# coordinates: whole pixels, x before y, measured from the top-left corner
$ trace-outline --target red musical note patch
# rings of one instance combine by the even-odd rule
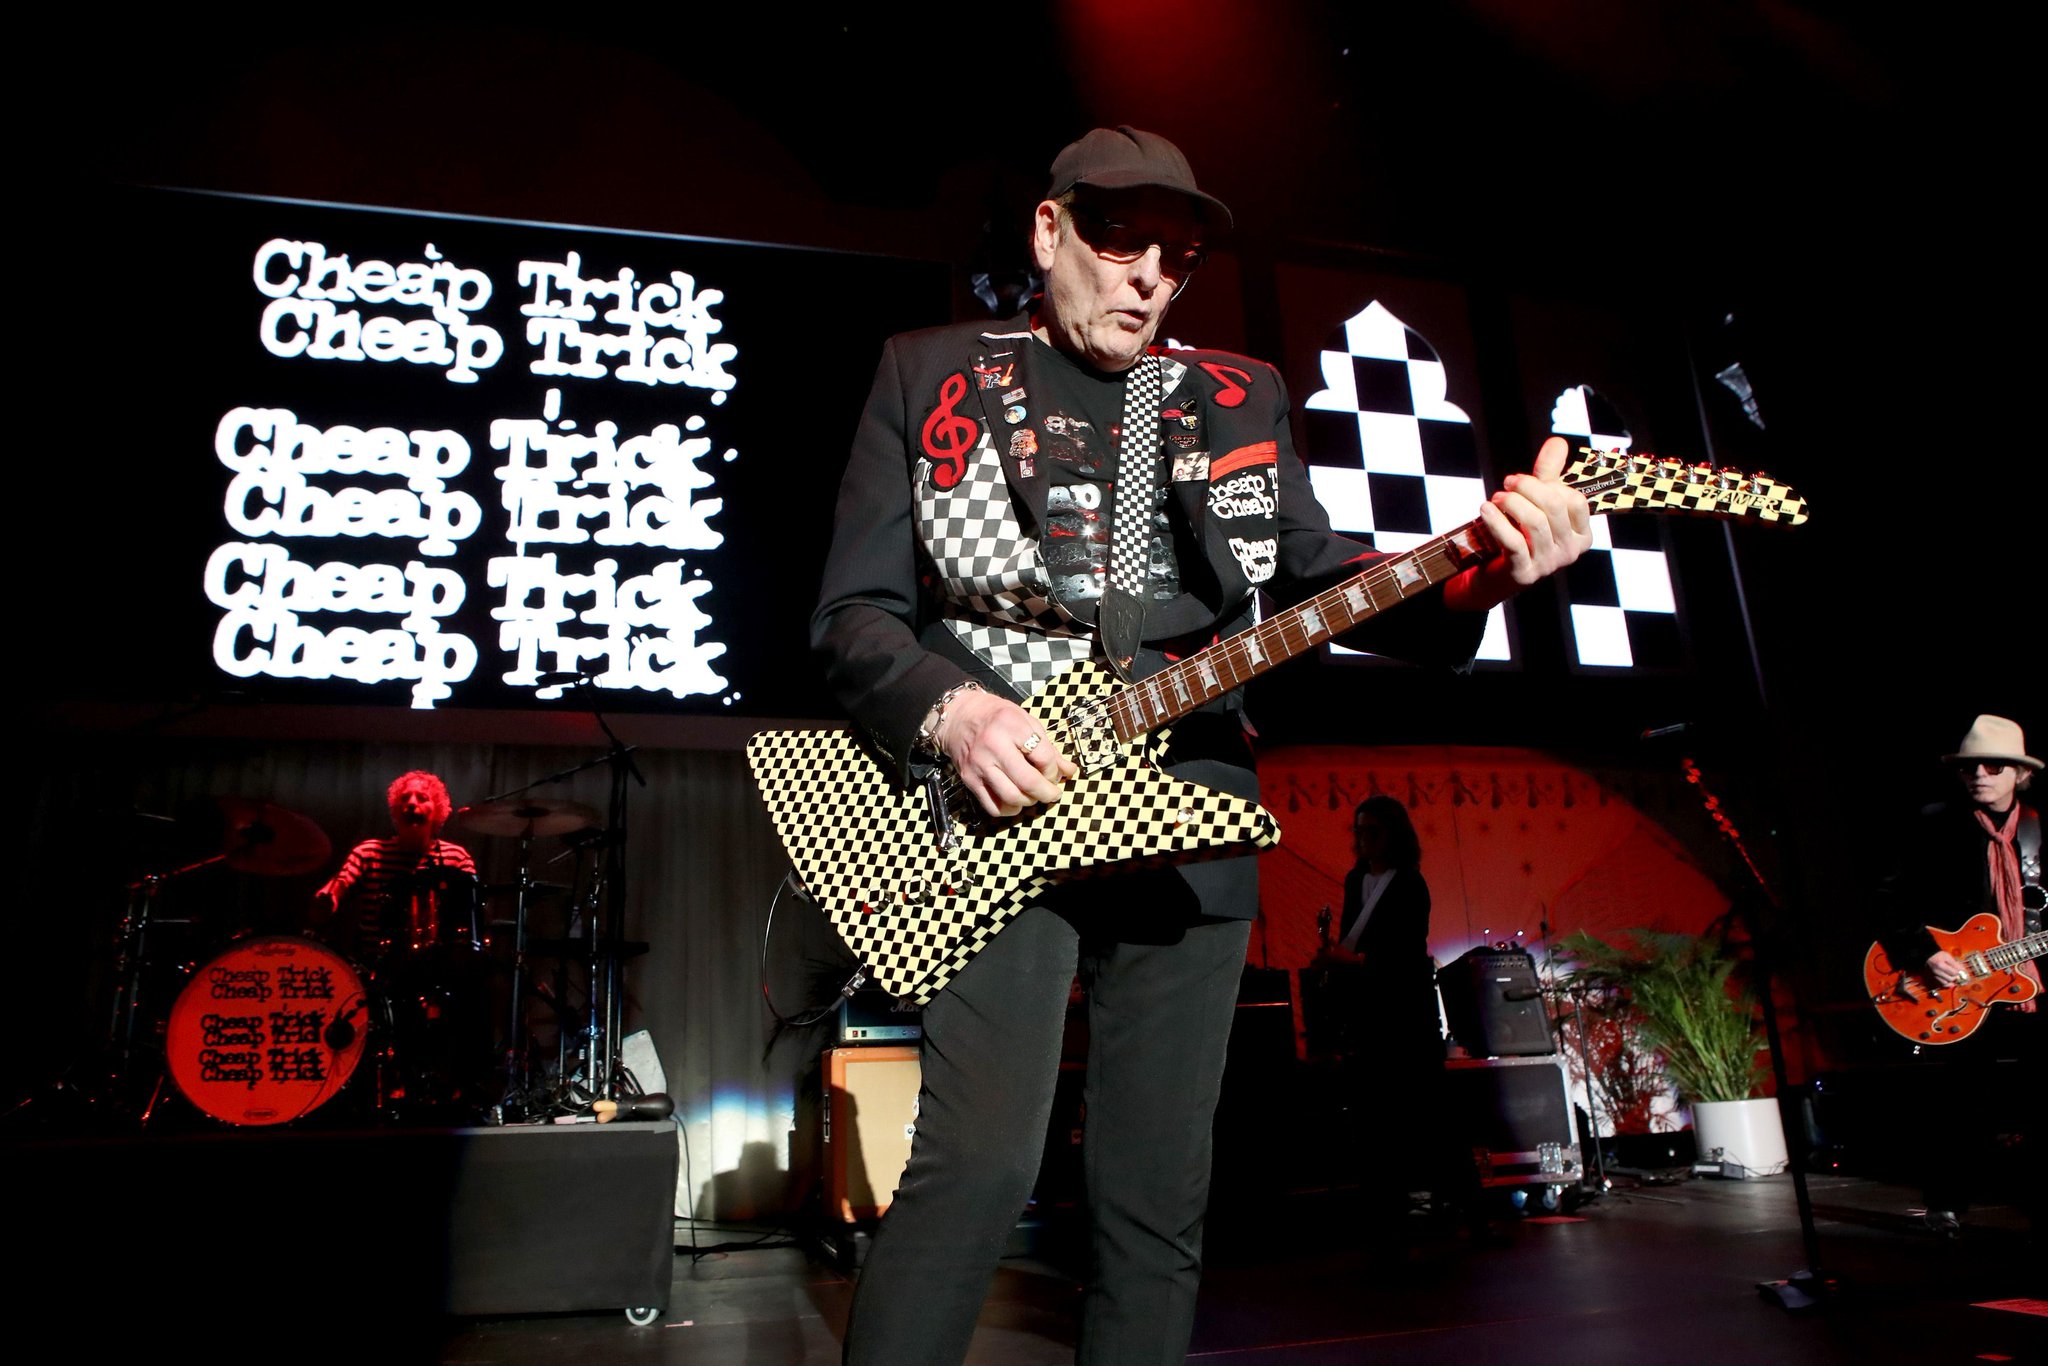
[[[956,412],[956,407],[969,391],[964,373],[957,372],[945,378],[940,388],[938,405],[924,421],[921,431],[922,448],[933,462],[932,483],[938,489],[949,490],[959,483],[965,472],[967,455],[978,439],[979,429],[975,421]]]
[[[1223,387],[1215,396],[1215,401],[1220,407],[1234,408],[1242,405],[1253,382],[1253,375],[1243,369],[1214,362],[1201,362],[1199,366]]]

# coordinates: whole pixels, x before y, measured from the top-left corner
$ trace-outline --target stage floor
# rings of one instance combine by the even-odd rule
[[[1945,1243],[1918,1229],[1913,1190],[1831,1175],[1812,1180],[1824,1269],[1840,1283],[1829,1304],[1793,1313],[1760,1296],[1754,1286],[1805,1264],[1790,1177],[1738,1182],[1703,1179],[1618,1190],[1562,1219],[1499,1219],[1483,1239],[1415,1217],[1409,1246],[1391,1258],[1358,1241],[1347,1192],[1310,1192],[1212,1218],[1210,1257],[1190,1360],[1210,1366],[1468,1361],[1560,1366],[1629,1362],[1830,1363],[2048,1361],[2048,1317],[1976,1305],[2031,1296],[2048,1301],[2048,1277],[2017,1210],[1989,1204],[1969,1212],[1961,1239]],[[729,1248],[698,1257],[679,1247],[669,1308],[653,1326],[634,1328],[618,1312],[460,1320],[436,1343],[391,1344],[393,1357],[466,1365],[555,1366],[563,1360],[768,1366],[835,1363],[852,1281],[774,1230],[699,1229],[699,1241]],[[980,1366],[1071,1362],[1073,1275],[1054,1260],[1019,1257],[1004,1263],[967,1360]],[[732,1247],[744,1238],[766,1235],[762,1246]]]

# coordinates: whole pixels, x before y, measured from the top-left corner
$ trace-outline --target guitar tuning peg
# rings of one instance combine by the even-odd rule
[[[1733,490],[1740,489],[1745,483],[1744,477],[1741,471],[1732,467],[1722,467],[1718,473],[1718,484],[1725,490]]]

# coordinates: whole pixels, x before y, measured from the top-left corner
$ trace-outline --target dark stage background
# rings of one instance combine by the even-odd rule
[[[2026,318],[2039,309],[2040,273],[2022,247],[2019,44],[1965,10],[1933,22],[1833,6],[1464,2],[1439,7],[1066,4],[1004,8],[508,22],[279,16],[207,29],[150,17],[98,32],[61,24],[47,52],[63,93],[22,127],[36,239],[12,286],[34,324],[20,396],[54,435],[26,444],[32,512],[14,558],[24,650],[28,863],[20,951],[34,981],[11,999],[10,1090],[32,1083],[96,1023],[99,948],[124,879],[176,853],[135,815],[230,791],[306,810],[343,846],[379,828],[382,783],[403,766],[439,766],[467,800],[573,763],[600,740],[576,704],[490,697],[429,712],[323,694],[230,690],[179,660],[146,578],[190,552],[196,528],[165,518],[188,497],[218,513],[219,466],[168,483],[154,427],[210,322],[189,296],[188,257],[106,206],[147,185],[507,220],[747,242],[885,257],[881,272],[771,271],[748,324],[767,347],[777,318],[855,404],[888,327],[989,315],[974,287],[1014,288],[1024,263],[1022,227],[1056,149],[1089,125],[1129,121],[1173,136],[1241,226],[1168,320],[1173,336],[1284,363],[1301,409],[1333,318],[1313,308],[1341,280],[1430,336],[1472,421],[1488,483],[1527,461],[1564,386],[1587,383],[1626,414],[1639,448],[1768,470],[1809,497],[1813,524],[1790,534],[1674,523],[1655,534],[1673,566],[1684,626],[1666,666],[1624,671],[1577,667],[1561,586],[1525,594],[1507,623],[1515,658],[1451,685],[1355,660],[1304,664],[1263,684],[1256,709],[1268,744],[1528,746],[1595,769],[1670,773],[1676,756],[1634,742],[1644,728],[1690,723],[1684,749],[1714,773],[1785,900],[1804,1001],[1838,1064],[1876,1056],[1849,985],[1868,932],[1861,903],[1891,821],[1942,792],[1935,763],[1981,710],[2016,717],[2041,746],[2048,718],[2024,654],[2041,563],[2029,482]],[[741,781],[736,746],[763,715],[801,714],[808,681],[783,677],[733,708],[633,702],[617,728],[651,752],[634,835],[632,932],[656,946],[634,969],[635,1015],[651,1027],[699,1146],[694,1180],[727,1216],[776,1204],[790,1080],[814,1039],[770,1043],[753,966],[777,859]],[[796,482],[830,483],[856,411],[838,400],[770,413],[757,441]],[[794,536],[749,583],[748,615],[793,624],[815,578],[815,550]],[[287,915],[304,886],[207,891],[219,927]],[[1753,384],[1761,430],[1714,374],[1737,362]],[[1678,832],[1725,893],[1737,885],[1709,842]],[[913,308],[888,282],[940,280]]]

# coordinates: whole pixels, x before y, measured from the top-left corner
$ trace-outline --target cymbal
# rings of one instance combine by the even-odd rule
[[[218,797],[212,800],[222,820],[221,857],[231,869],[260,876],[291,876],[314,871],[327,861],[332,847],[329,837],[313,819],[278,805],[244,798]]]
[[[480,834],[509,837],[545,837],[561,835],[599,825],[601,818],[596,810],[584,804],[571,801],[521,796],[480,804],[457,813],[454,822]]]

